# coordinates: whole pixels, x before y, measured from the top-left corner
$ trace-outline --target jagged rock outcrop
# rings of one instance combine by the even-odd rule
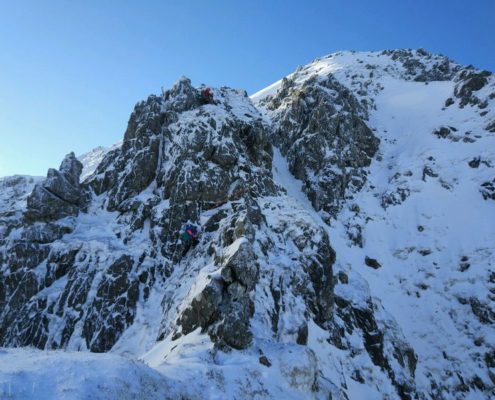
[[[369,355],[374,365],[378,366],[389,376],[396,388],[401,399],[414,399],[417,395],[414,380],[416,370],[417,358],[413,348],[405,341],[400,332],[398,332],[394,322],[385,318],[378,322],[374,314],[383,312],[381,305],[373,303],[365,283],[355,276],[353,280],[355,285],[358,281],[362,292],[357,296],[349,290],[349,276],[343,271],[339,271],[335,298],[337,318],[333,334],[329,340],[337,347],[341,349],[348,349],[353,347],[352,343],[347,340],[345,332],[352,335],[353,330],[360,330],[364,343],[364,348]],[[352,379],[366,383],[361,371],[356,371]],[[387,346],[393,347],[391,353],[386,350]],[[363,351],[356,348],[356,352]]]
[[[10,298],[2,312],[2,342],[20,345],[28,344],[50,348],[68,347],[83,348],[98,352],[107,351],[114,345],[124,330],[133,323],[137,302],[140,296],[148,296],[153,283],[168,276],[189,247],[177,239],[181,226],[186,221],[197,223],[202,212],[232,201],[247,201],[257,196],[278,193],[270,175],[271,149],[265,125],[244,92],[223,88],[215,92],[216,103],[200,107],[200,91],[192,86],[188,79],[182,78],[171,90],[137,105],[130,119],[122,146],[107,153],[97,170],[82,184],[78,183],[82,167],[72,153],[64,159],[59,171],[50,170],[47,179],[36,186],[27,200],[26,220],[29,224],[22,227],[18,236],[11,237],[5,249],[4,273],[12,278],[7,281],[5,299]],[[250,343],[238,335],[241,329],[249,338],[249,321],[254,307],[248,295],[255,285],[255,277],[239,259],[242,250],[229,260],[225,260],[224,270],[233,271],[224,280],[230,296],[223,300],[223,322],[215,330],[217,336],[233,347],[245,347]],[[238,220],[235,231],[238,236],[247,229],[248,220]],[[42,320],[25,318],[27,311],[43,316]],[[58,287],[58,295],[48,297],[49,288]],[[74,219],[85,206],[93,210]],[[223,238],[224,246],[230,245],[233,235]],[[244,101],[243,107],[232,108],[234,101]],[[92,191],[99,200],[92,200],[86,194]],[[97,231],[94,236],[84,231],[85,227]],[[109,213],[115,210],[120,214],[115,218]],[[53,322],[59,320],[55,332]]]
[[[56,220],[64,217],[77,215],[80,210],[84,205],[85,197],[80,185],[79,180],[83,167],[79,160],[75,157],[74,153],[70,153],[65,157],[60,166],[59,170],[49,169],[45,180],[41,183],[36,185],[32,193],[27,199],[27,211],[24,217],[30,221],[43,221]]]
[[[493,210],[489,201],[492,197],[493,139],[492,128],[495,93],[495,81],[491,73],[460,65],[443,56],[431,54],[421,49],[377,52],[340,52],[316,60],[298,69],[288,77],[253,95],[254,100],[273,119],[275,130],[280,126],[277,119],[288,110],[272,99],[285,99],[288,91],[295,93],[306,84],[316,87],[331,77],[351,93],[361,107],[354,109],[380,142],[380,147],[369,168],[365,166],[366,180],[359,191],[349,190],[335,218],[329,222],[335,228],[332,232],[345,240],[349,247],[337,247],[337,259],[355,269],[362,265],[360,271],[369,281],[375,296],[384,300],[387,309],[393,310],[407,338],[416,338],[420,344],[413,346],[417,355],[416,388],[419,397],[461,399],[469,395],[493,397],[493,371],[478,362],[493,344],[492,340],[485,342],[486,335],[491,336],[494,328],[487,322],[489,298],[493,297],[493,287],[482,282],[488,282],[495,254],[489,239],[494,233],[485,221]],[[408,310],[412,316],[422,307],[416,305],[424,300],[436,303],[431,312],[425,312],[433,326],[401,317]],[[377,257],[382,267],[378,269],[366,268],[362,262],[367,256]],[[460,277],[442,279],[444,269],[459,271]],[[444,295],[448,292],[463,293],[462,312],[456,296]],[[465,261],[454,261],[448,256],[454,252],[461,252]],[[478,293],[473,304],[466,293],[472,291]],[[355,372],[353,380],[364,382],[362,374]],[[472,269],[473,257],[479,260],[477,270]],[[465,347],[461,343],[475,343],[475,348]],[[346,315],[353,314],[348,306],[344,306]],[[341,302],[336,292],[336,311]],[[307,194],[308,185],[303,177],[303,187]],[[291,100],[286,105],[302,103]],[[317,172],[311,179],[319,180]],[[360,307],[366,309],[364,300]]]
[[[0,178],[0,244],[4,244],[5,237],[8,237],[12,230],[22,225],[22,218],[21,218],[26,206],[26,199],[31,193],[34,187],[42,178],[36,177],[32,177],[20,176],[16,176]],[[2,261],[2,257],[0,252],[0,264]]]

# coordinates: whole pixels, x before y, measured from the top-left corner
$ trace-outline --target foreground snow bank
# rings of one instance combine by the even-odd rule
[[[126,359],[117,355],[56,351],[42,351],[22,348],[24,349],[0,349],[0,399],[28,399],[44,400],[53,399],[69,399],[73,400],[84,399],[167,399],[168,383],[158,372],[139,362]]]

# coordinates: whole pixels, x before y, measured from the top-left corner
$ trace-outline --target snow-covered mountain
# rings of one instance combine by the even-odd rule
[[[45,180],[12,177],[0,182],[0,345],[21,348],[0,350],[0,395],[36,399],[36,384],[47,398],[72,398],[95,392],[102,398],[197,399],[210,398],[365,399],[477,399],[495,396],[495,80],[493,75],[420,50],[397,50],[371,53],[341,52],[316,60],[249,98],[243,91],[226,88],[213,89],[213,102],[206,104],[187,78],[182,78],[171,90],[136,104],[122,143],[109,150],[99,148],[79,159],[69,153],[58,170],[50,169]],[[183,243],[178,237],[185,221],[202,227],[198,245]],[[58,362],[65,366],[52,387],[43,386],[45,378]],[[92,370],[98,362],[109,377],[105,382]],[[49,351],[22,350],[29,345]],[[78,372],[87,379],[73,379]]]

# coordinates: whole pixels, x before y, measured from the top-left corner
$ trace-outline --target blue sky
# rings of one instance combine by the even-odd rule
[[[240,1],[192,0],[174,1],[156,0],[42,1],[0,0],[0,176],[16,174],[44,175],[48,167],[58,167],[63,156],[70,151],[81,154],[99,145],[108,146],[121,139],[134,104],[151,93],[159,93],[162,86],[167,88],[181,75],[188,75],[195,84],[226,85],[245,89],[253,93],[315,58],[339,50],[374,50],[422,47],[430,51],[445,54],[459,62],[495,71],[495,0],[398,0],[296,1],[262,0]]]

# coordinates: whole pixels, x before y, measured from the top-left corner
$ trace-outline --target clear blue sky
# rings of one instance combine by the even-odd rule
[[[23,174],[44,175],[48,167],[57,167],[65,154],[73,149],[78,155],[99,145],[108,146],[121,139],[134,104],[151,93],[159,93],[161,86],[168,87],[181,75],[189,75],[194,84],[225,85],[246,89],[253,93],[315,58],[339,50],[374,50],[423,47],[430,51],[446,54],[457,61],[495,71],[495,0],[390,0],[305,1],[253,0],[141,1],[113,0],[46,1],[0,0],[0,175]]]

